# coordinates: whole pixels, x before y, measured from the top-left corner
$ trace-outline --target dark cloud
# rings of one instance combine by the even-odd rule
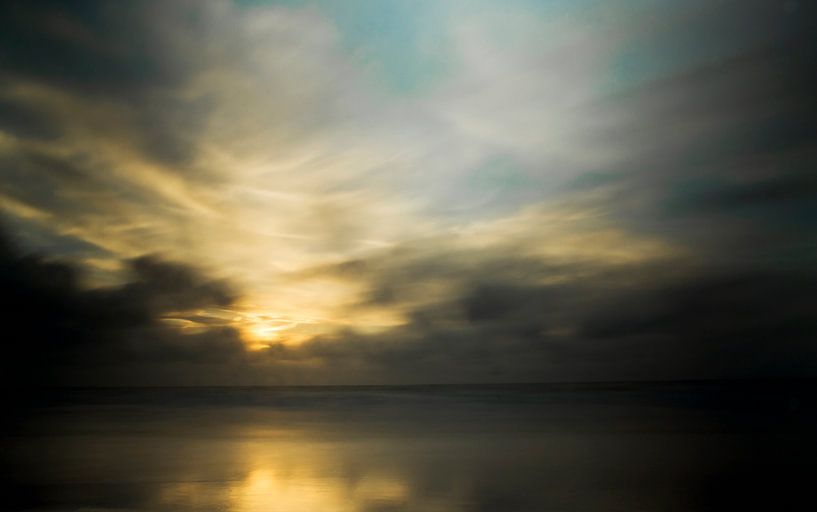
[[[5,99],[0,98],[0,130],[10,132],[18,137],[45,140],[50,140],[59,136],[60,132],[52,123],[47,114],[30,106],[18,103]]]
[[[608,100],[608,107],[627,114],[615,129],[604,133],[615,144],[633,148],[622,161],[610,164],[620,187],[612,212],[635,231],[665,234],[694,247],[703,257],[727,260],[761,258],[772,260],[798,251],[803,258],[814,258],[817,193],[813,173],[815,163],[814,141],[817,136],[817,101],[813,92],[817,86],[817,74],[813,72],[817,51],[808,41],[815,28],[812,8],[804,5],[795,17],[762,4],[735,15],[743,24],[754,27],[756,34],[732,51],[732,56],[720,58],[648,84]],[[680,37],[676,43],[682,47],[693,47],[695,43]],[[732,16],[721,15],[715,19],[725,24]],[[609,186],[609,180],[598,185]]]
[[[347,332],[317,339],[295,348],[276,347],[268,354],[278,361],[320,361],[336,375],[355,372],[388,382],[541,381],[777,377],[811,377],[817,368],[817,351],[810,345],[817,334],[817,307],[811,297],[817,278],[813,271],[800,268],[732,267],[705,265],[682,258],[659,264],[548,266],[542,262],[498,255],[468,266],[457,257],[446,259],[439,253],[429,253],[425,268],[418,258],[401,265],[379,261],[342,263],[337,266],[338,275],[366,284],[373,290],[390,289],[388,304],[408,307],[409,324],[373,336]],[[437,290],[444,283],[453,290],[445,296],[428,295],[417,305],[420,290]],[[359,307],[370,307],[368,300]]]
[[[0,190],[18,201],[48,211],[63,213],[72,213],[83,209],[83,205],[77,205],[63,194],[68,189],[86,188],[95,189],[105,188],[104,181],[78,159],[53,156],[41,151],[32,149],[7,153],[0,156],[0,170],[4,177]]]
[[[2,39],[3,54],[2,63],[6,75],[30,78],[86,94],[101,94],[116,97],[125,97],[141,93],[150,88],[171,85],[180,81],[184,70],[183,63],[167,62],[168,55],[161,52],[161,33],[156,29],[152,29],[148,15],[151,10],[135,4],[96,2],[56,2],[6,2],[4,9]]]
[[[11,2],[0,6],[0,76],[9,86],[20,84],[42,86],[79,100],[103,102],[109,106],[108,135],[117,134],[121,139],[157,161],[181,167],[192,157],[194,134],[203,121],[207,107],[202,100],[181,98],[180,94],[201,64],[181,41],[189,31],[200,30],[204,5],[155,2],[141,3],[84,1],[80,2]],[[76,113],[73,120],[38,112],[32,100],[22,97],[17,99],[6,98],[0,106],[1,126],[20,136],[28,138],[53,138],[67,130],[70,123],[84,122],[82,113]],[[124,124],[129,125],[130,133],[118,133]]]
[[[186,335],[162,322],[164,314],[231,304],[235,295],[226,283],[208,278],[195,269],[182,264],[165,261],[155,256],[145,256],[129,261],[129,281],[118,287],[87,289],[81,286],[77,270],[68,264],[50,260],[36,254],[20,255],[5,236],[0,241],[0,272],[4,350],[3,379],[6,386],[20,387],[78,383],[125,383],[108,374],[107,381],[97,382],[94,376],[96,372],[110,371],[110,367],[124,369],[132,366],[141,367],[149,376],[151,364],[229,364],[243,357],[244,350],[236,332],[229,327],[215,326]]]

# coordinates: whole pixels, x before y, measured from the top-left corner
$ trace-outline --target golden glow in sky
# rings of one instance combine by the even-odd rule
[[[79,315],[63,323],[77,338],[107,341],[88,345],[116,378],[116,364],[132,365],[134,379],[266,382],[501,381],[573,378],[598,378],[592,365],[628,359],[588,356],[583,344],[606,350],[608,335],[625,344],[682,336],[677,326],[635,321],[647,310],[662,324],[677,317],[657,307],[680,301],[677,286],[755,264],[773,267],[788,257],[806,261],[814,245],[807,227],[812,179],[804,174],[806,132],[790,150],[777,140],[749,147],[754,134],[785,132],[803,96],[811,83],[796,70],[801,45],[782,38],[795,16],[754,4],[741,14],[745,30],[719,39],[728,8],[708,2],[646,7],[628,2],[325,2],[129,2],[91,17],[81,8],[12,8],[22,22],[7,25],[9,53],[0,90],[0,219],[21,249],[15,264],[79,269],[76,286],[65,277],[65,303],[33,304]],[[634,303],[630,317],[607,312]],[[705,324],[700,325],[699,340],[716,337]],[[252,485],[276,485],[260,472]],[[176,372],[163,358],[169,357],[188,372]]]

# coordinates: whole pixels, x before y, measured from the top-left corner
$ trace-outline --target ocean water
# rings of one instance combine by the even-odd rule
[[[54,391],[7,428],[3,435],[3,510],[92,511],[380,512],[391,511],[604,511],[811,510],[817,500],[817,399],[813,382],[789,382],[399,387],[77,389]]]

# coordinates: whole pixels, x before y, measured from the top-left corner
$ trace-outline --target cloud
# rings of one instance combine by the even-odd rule
[[[157,2],[119,9],[102,3],[41,5],[9,4],[7,20],[15,27],[3,44],[7,79],[0,94],[7,111],[1,143],[4,204],[17,205],[14,216],[24,210],[39,212],[28,219],[57,234],[75,236],[100,246],[121,259],[151,250],[183,259],[191,251],[243,282],[259,282],[258,273],[272,275],[280,270],[270,263],[269,253],[281,267],[322,257],[325,252],[349,252],[379,244],[417,224],[401,218],[407,203],[369,179],[392,158],[394,150],[365,139],[374,131],[367,124],[382,124],[382,93],[366,83],[341,48],[336,28],[317,10],[268,6],[244,9],[218,2]],[[43,113],[36,126],[49,125],[51,141],[33,132],[35,110]],[[365,221],[372,216],[392,220],[388,226]],[[266,294],[275,282],[260,286]],[[244,275],[247,267],[259,272]]]
[[[233,329],[223,326],[207,327],[193,334],[187,334],[163,323],[163,315],[170,313],[183,314],[209,307],[224,307],[232,302],[234,295],[226,283],[210,279],[189,266],[165,261],[155,256],[145,256],[128,262],[130,280],[121,286],[89,289],[82,286],[76,269],[69,265],[33,254],[21,255],[4,236],[0,246],[3,290],[2,297],[4,344],[4,385],[19,387],[85,382],[94,382],[94,373],[107,366],[122,367],[145,365],[156,362],[229,364],[242,356],[245,347]]]
[[[744,261],[759,257],[771,264],[776,259],[799,252],[804,259],[812,258],[814,240],[809,232],[814,216],[815,187],[809,169],[814,159],[813,145],[817,116],[812,90],[815,84],[808,64],[815,58],[812,47],[804,43],[807,22],[790,20],[773,40],[743,48],[734,55],[710,62],[606,100],[610,107],[629,114],[620,117],[619,128],[604,135],[615,145],[631,148],[623,159],[611,163],[610,180],[603,185],[619,191],[614,195],[619,204],[612,213],[628,226],[640,232],[663,232],[698,249],[703,257]],[[779,12],[771,22],[780,23]]]
[[[815,121],[812,28],[807,5],[794,16],[784,7],[757,2],[635,8],[606,2],[566,8],[445,4],[415,14],[441,16],[411,43],[445,42],[440,52],[426,46],[411,54],[414,86],[396,87],[366,57],[367,36],[383,42],[384,34],[358,34],[338,10],[318,6],[179,1],[116,5],[100,2],[6,3],[0,16],[0,173],[0,207],[17,242],[44,255],[25,259],[6,250],[4,275],[26,300],[8,305],[8,324],[32,329],[32,343],[19,346],[24,360],[37,361],[36,345],[54,350],[49,372],[73,360],[78,380],[93,381],[89,368],[108,368],[98,381],[322,382],[534,380],[807,374],[814,361],[804,341],[814,332],[804,288],[813,282],[815,184],[812,176]],[[786,339],[775,354],[768,342],[776,333]],[[444,63],[445,72],[421,73]]]
[[[197,130],[197,106],[177,95],[200,63],[180,47],[178,34],[191,30],[193,24],[184,22],[183,12],[190,9],[192,18],[203,15],[207,9],[177,2],[164,7],[158,3],[114,7],[101,2],[87,2],[80,5],[69,2],[51,2],[35,5],[24,2],[10,2],[3,9],[3,76],[6,83],[5,94],[17,93],[18,101],[24,104],[38,100],[30,94],[39,87],[78,101],[117,107],[107,111],[107,130],[127,136],[148,157],[164,163],[183,163],[193,156],[188,134]],[[59,125],[65,122],[88,125],[94,125],[94,116],[80,115],[74,108],[70,120],[63,121],[53,110],[50,130],[62,132],[70,128]],[[171,26],[162,21],[169,19],[175,20]],[[122,134],[123,128],[132,132]],[[105,135],[100,129],[97,136]]]
[[[56,138],[59,134],[58,130],[52,125],[47,115],[42,112],[25,105],[18,104],[7,100],[0,100],[0,129],[10,132],[18,137],[38,139],[51,139]]]
[[[431,297],[408,308],[406,324],[388,331],[366,335],[347,332],[319,338],[293,348],[277,347],[270,356],[284,360],[320,362],[336,376],[342,376],[344,368],[354,375],[385,382],[427,382],[605,380],[808,376],[817,361],[817,353],[808,346],[817,332],[814,307],[808,295],[815,282],[814,272],[752,270],[748,271],[701,267],[683,261],[660,265],[629,265],[612,268],[571,269],[570,276],[536,285],[544,270],[541,263],[505,257],[501,264],[519,274],[493,272],[488,265],[478,265],[464,276],[458,260],[434,260],[428,264],[447,268],[452,290],[445,297]],[[437,279],[408,270],[407,274],[419,282],[410,286],[432,289]],[[391,294],[400,298],[402,290],[392,279],[372,287],[397,287]]]

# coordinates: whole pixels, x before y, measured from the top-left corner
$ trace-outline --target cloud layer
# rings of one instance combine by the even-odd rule
[[[103,2],[9,2],[0,13],[0,202],[6,233],[3,248],[3,311],[14,381],[97,383],[328,383],[521,381],[813,376],[816,307],[808,295],[816,280],[815,84],[812,8],[792,2],[648,3],[590,2],[568,7],[513,1],[506,6],[452,1],[429,4],[343,7],[324,2],[246,3],[173,1],[118,4]]]

